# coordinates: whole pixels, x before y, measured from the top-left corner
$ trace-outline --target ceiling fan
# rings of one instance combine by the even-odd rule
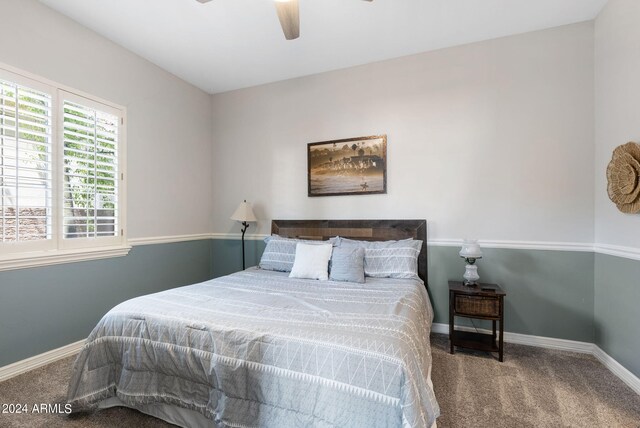
[[[273,0],[275,4],[277,13],[284,35],[287,40],[292,40],[299,37],[300,22],[299,19],[299,7],[298,0]],[[206,3],[212,0],[196,0],[201,3]],[[374,0],[363,0],[370,2]]]

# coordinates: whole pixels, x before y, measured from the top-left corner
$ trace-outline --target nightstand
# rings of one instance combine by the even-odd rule
[[[462,282],[454,281],[449,281],[449,319],[450,353],[454,354],[454,346],[484,351],[499,353],[499,361],[503,362],[504,311],[504,298],[506,294],[497,284],[480,284],[473,286],[465,286]],[[492,320],[492,334],[462,331],[454,329],[454,321],[456,316],[470,318]],[[496,325],[499,321],[499,337],[496,337]]]

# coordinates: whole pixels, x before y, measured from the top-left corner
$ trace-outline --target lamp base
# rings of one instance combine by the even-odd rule
[[[464,274],[463,276],[464,280],[465,278],[464,285],[469,286],[474,286],[478,285],[479,276],[477,272],[477,266],[471,265],[472,264],[467,264],[465,268],[466,269]]]
[[[244,239],[245,233],[249,226],[249,222],[243,221],[242,224],[243,228],[241,229],[242,235],[242,266],[243,272],[246,268],[245,261],[245,246]]]

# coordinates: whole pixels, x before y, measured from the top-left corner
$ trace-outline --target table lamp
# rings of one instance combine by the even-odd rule
[[[238,207],[230,218],[236,221],[241,222],[242,228],[241,230],[242,234],[242,262],[243,270],[245,270],[245,251],[244,238],[246,230],[249,226],[249,222],[256,222],[257,220],[253,212],[251,204],[244,200]]]
[[[464,275],[463,276],[465,280],[463,285],[472,286],[476,286],[479,279],[479,276],[477,272],[477,266],[474,265],[476,260],[482,258],[483,254],[477,240],[465,239],[460,252],[459,253],[460,257],[464,258],[467,263]]]

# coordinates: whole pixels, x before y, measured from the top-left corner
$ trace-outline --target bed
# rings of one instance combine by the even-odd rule
[[[424,281],[414,279],[368,278],[364,284],[289,278],[287,273],[251,268],[244,271],[201,283],[132,299],[115,307],[105,315],[92,332],[74,364],[67,398],[74,411],[121,406],[130,407],[183,427],[423,427],[434,426],[439,410],[432,388],[429,336],[433,313]],[[336,235],[369,241],[414,238],[423,241],[418,263],[419,278],[426,278],[426,222],[422,220],[380,220],[290,221],[274,220],[271,231],[282,236],[322,240]]]

